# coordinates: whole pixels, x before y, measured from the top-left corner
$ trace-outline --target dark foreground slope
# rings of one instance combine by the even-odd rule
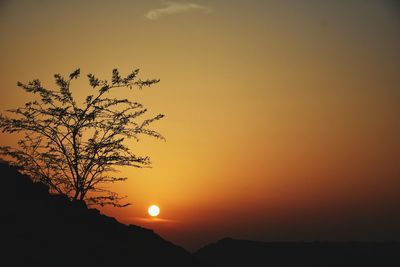
[[[201,260],[217,267],[238,266],[243,266],[252,267],[257,266],[278,267],[305,266],[309,267],[314,266],[328,267],[331,266],[344,267],[348,266],[355,267],[374,266],[378,267],[396,266],[400,266],[400,244],[395,242],[379,243],[347,242],[324,243],[320,242],[275,242],[271,243],[251,241],[237,240],[227,238],[221,240],[214,244],[211,244],[201,249],[194,254]]]
[[[15,169],[4,164],[0,164],[1,191],[0,196],[1,209],[0,226],[0,266],[141,266],[199,266],[192,255],[160,237],[152,231],[133,225],[127,226],[118,222],[113,218],[102,215],[95,209],[88,209],[83,202],[71,202],[64,197],[49,195],[47,187],[39,183],[34,183],[26,176],[19,174]]]

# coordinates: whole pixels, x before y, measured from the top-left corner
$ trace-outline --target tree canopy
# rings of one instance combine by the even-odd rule
[[[108,189],[107,184],[126,180],[126,177],[119,177],[114,175],[117,166],[129,166],[139,168],[150,166],[151,162],[148,156],[140,156],[133,153],[126,143],[126,139],[134,138],[139,142],[139,135],[146,135],[159,139],[165,139],[160,133],[149,128],[150,124],[165,117],[161,114],[144,119],[140,119],[148,111],[142,104],[125,98],[112,97],[112,91],[125,89],[141,89],[159,82],[158,78],[142,80],[138,77],[139,69],[133,70],[127,77],[122,77],[117,69],[112,70],[111,81],[101,80],[91,74],[86,75],[93,94],[88,95],[84,100],[79,101],[74,98],[70,87],[74,80],[80,78],[80,69],[76,69],[66,78],[59,74],[54,75],[56,86],[55,90],[45,88],[38,78],[25,84],[18,81],[18,86],[27,92],[36,95],[35,100],[26,103],[24,107],[8,110],[13,116],[0,115],[0,127],[4,133],[23,133],[16,148],[7,146],[0,147],[0,153],[11,164],[19,167],[22,172],[31,176],[34,180],[43,182],[54,192],[68,196],[71,200],[84,200],[89,204],[124,206],[120,203],[121,197],[116,193]]]

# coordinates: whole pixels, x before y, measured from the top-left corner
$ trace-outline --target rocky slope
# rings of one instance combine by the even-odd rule
[[[128,226],[120,223],[113,218],[100,214],[99,210],[87,208],[84,202],[71,202],[65,197],[49,194],[46,186],[40,183],[33,183],[29,177],[20,174],[13,168],[1,162],[0,167],[1,190],[0,199],[1,206],[0,229],[0,266],[125,266],[201,266],[192,255],[181,248],[163,239],[151,230],[132,225]]]

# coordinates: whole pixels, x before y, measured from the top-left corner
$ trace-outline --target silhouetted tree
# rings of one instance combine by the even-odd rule
[[[125,99],[111,97],[109,92],[123,88],[137,88],[141,89],[159,82],[159,80],[142,80],[138,78],[139,69],[134,70],[125,78],[121,77],[117,69],[113,69],[111,82],[98,79],[92,74],[87,75],[90,85],[95,93],[87,96],[81,105],[75,100],[70,89],[71,82],[79,77],[81,71],[77,69],[66,79],[59,74],[54,74],[57,90],[45,89],[37,79],[25,84],[19,82],[16,84],[27,92],[39,95],[38,99],[27,103],[22,107],[8,111],[16,115],[11,118],[0,114],[0,128],[7,133],[24,133],[24,137],[18,142],[19,148],[1,147],[0,152],[11,164],[19,167],[23,173],[29,174],[33,179],[47,184],[52,191],[68,196],[71,200],[84,200],[89,204],[122,206],[119,201],[122,197],[103,186],[106,184],[126,180],[126,178],[112,175],[115,166],[131,166],[140,168],[150,165],[149,157],[143,157],[133,154],[124,141],[127,137],[138,140],[138,135],[143,134],[160,139],[165,139],[159,133],[147,128],[151,123],[162,118],[161,114],[138,122],[138,117],[142,116],[146,111],[142,104]]]

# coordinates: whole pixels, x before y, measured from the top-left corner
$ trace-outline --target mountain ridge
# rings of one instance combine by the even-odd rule
[[[378,242],[365,242],[357,241],[335,242],[324,242],[320,241],[308,242],[269,242],[246,240],[234,239],[228,237],[202,247],[193,254],[201,261],[216,267],[224,267],[245,266],[249,267],[258,266],[284,267],[293,266],[340,266],[344,267],[349,266],[400,266],[400,243],[396,241]]]
[[[71,201],[65,196],[49,194],[49,188],[41,183],[35,183],[27,176],[21,174],[13,167],[0,162],[0,175],[3,191],[0,195],[0,238],[0,266],[99,266],[172,266],[199,267],[203,266],[226,267],[243,266],[247,267],[264,266],[276,267],[287,266],[391,266],[400,266],[400,245],[398,241],[386,242],[359,242],[355,241],[343,242],[269,242],[224,238],[201,248],[192,254],[157,235],[153,230],[134,225],[127,225],[120,223],[114,218],[101,214],[99,210],[87,207],[83,201]]]
[[[0,195],[1,209],[1,250],[0,265],[5,266],[124,266],[202,266],[190,253],[157,235],[153,230],[134,225],[125,225],[119,222],[114,218],[101,214],[99,210],[87,207],[83,201],[71,201],[65,196],[49,194],[49,188],[41,183],[34,182],[26,175],[20,174],[16,169],[4,163],[0,163],[0,172],[3,191]]]

